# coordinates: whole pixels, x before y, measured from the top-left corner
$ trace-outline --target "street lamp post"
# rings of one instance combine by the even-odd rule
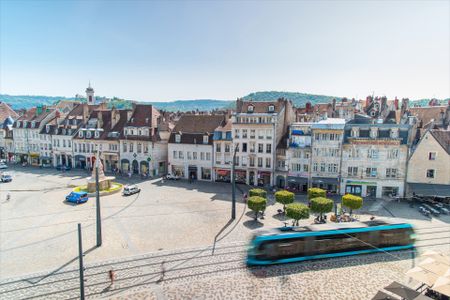
[[[99,161],[100,157],[99,152],[96,153],[98,153],[96,161],[95,171],[96,177],[96,228],[96,233],[97,247],[100,247],[102,244],[102,238],[101,219],[100,204],[99,183]]]
[[[231,170],[232,186],[232,207],[231,218],[234,220],[236,217],[236,191],[235,174],[235,170],[236,152],[239,145],[240,144],[236,144],[235,149],[234,147],[232,162]]]

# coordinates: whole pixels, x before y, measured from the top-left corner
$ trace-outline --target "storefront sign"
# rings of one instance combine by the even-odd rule
[[[309,177],[307,172],[290,172],[289,171],[288,176],[293,177],[300,177],[307,178]]]
[[[375,186],[378,184],[373,182],[358,181],[348,180],[347,179],[346,184],[357,185],[370,185]]]
[[[349,142],[352,144],[365,145],[400,145],[400,141],[399,140],[395,140],[387,139],[386,140],[382,139],[355,139],[349,138]]]

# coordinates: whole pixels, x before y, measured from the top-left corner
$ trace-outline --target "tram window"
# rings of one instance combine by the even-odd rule
[[[411,231],[407,229],[403,228],[401,229],[396,229],[380,231],[379,242],[380,247],[384,247],[402,245],[406,245],[410,243],[411,243],[410,236]]]
[[[334,235],[327,235],[318,237],[315,241],[314,248],[314,254],[326,254],[342,252],[368,249],[372,248],[370,241],[371,241],[369,232],[363,232],[361,233],[342,234]]]
[[[302,256],[305,254],[305,248],[306,242],[304,238],[296,238],[294,239],[287,239],[281,240],[262,243],[259,249],[263,254],[259,257],[262,259],[276,259],[293,257]]]

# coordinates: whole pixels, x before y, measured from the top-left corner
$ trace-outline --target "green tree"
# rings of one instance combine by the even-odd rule
[[[322,189],[318,188],[309,188],[307,193],[308,199],[309,200],[314,199],[312,198],[322,197],[326,198],[326,191]]]
[[[284,190],[280,191],[277,191],[275,194],[275,198],[277,203],[283,204],[283,211],[286,212],[286,205],[294,202],[295,196],[295,194],[291,192]]]
[[[286,216],[293,219],[293,225],[294,225],[298,226],[300,218],[301,219],[305,219],[309,218],[309,208],[305,204],[297,203],[291,203],[286,206]]]
[[[323,219],[323,214],[326,213],[331,212],[333,208],[334,203],[333,200],[326,198],[322,197],[318,197],[310,200],[311,204],[311,212],[320,214],[319,215],[320,221],[324,220]]]
[[[255,212],[255,221],[257,220],[258,214],[260,211],[264,211],[266,208],[267,201],[265,198],[258,196],[252,196],[248,198],[248,205],[249,209]]]
[[[342,205],[350,209],[350,215],[352,215],[353,210],[355,210],[361,208],[363,204],[363,200],[362,197],[356,196],[351,194],[347,194],[342,197]]]
[[[262,197],[263,198],[267,198],[267,192],[265,190],[257,188],[253,189],[250,189],[249,192],[249,197],[256,196]]]

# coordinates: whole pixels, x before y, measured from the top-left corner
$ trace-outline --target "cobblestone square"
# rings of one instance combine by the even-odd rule
[[[75,206],[64,204],[64,196],[72,190],[69,186],[83,184],[87,173],[71,171],[64,173],[53,170],[26,168],[17,168],[7,171],[14,176],[13,183],[2,184],[1,215],[1,277],[0,290],[7,299],[22,299],[31,297],[55,299],[78,298],[77,240],[76,223],[82,223],[86,271],[86,293],[90,298],[109,297],[116,299],[319,299],[368,299],[379,289],[393,280],[409,283],[403,273],[415,264],[410,252],[367,255],[262,268],[248,268],[244,265],[245,251],[249,237],[255,229],[283,226],[283,218],[276,214],[281,205],[273,203],[273,197],[263,219],[255,224],[253,216],[241,201],[245,186],[238,186],[237,220],[230,223],[231,201],[231,188],[229,184],[219,183],[149,180],[141,182],[139,178],[126,179],[118,178],[121,183],[136,182],[142,189],[141,193],[126,198],[118,194],[102,197],[103,246],[95,249],[95,199],[91,198],[86,204]],[[367,200],[359,215],[362,220],[371,216],[396,217],[408,220],[416,226],[419,252],[425,249],[436,249],[449,252],[450,233],[449,216],[428,219],[404,203],[390,202],[379,200]],[[117,282],[110,288],[106,272],[112,268],[117,272]],[[5,196],[9,191],[12,200],[6,201]],[[304,196],[299,196],[297,201],[304,201]],[[331,297],[328,290],[336,291]]]

